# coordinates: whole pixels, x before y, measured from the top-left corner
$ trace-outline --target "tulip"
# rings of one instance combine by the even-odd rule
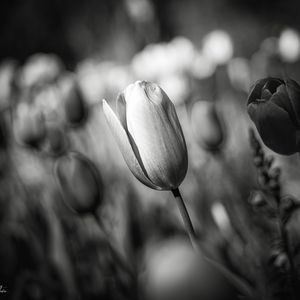
[[[129,168],[136,178],[149,187],[158,190],[176,190],[186,175],[188,162],[186,145],[182,130],[173,104],[167,95],[157,84],[144,81],[138,81],[128,86],[117,98],[117,116],[112,110],[105,100],[103,100],[103,107],[105,116],[113,134],[119,146],[123,156]]]
[[[65,204],[72,210],[80,214],[95,213],[95,211],[102,201],[102,181],[98,170],[94,164],[81,154],[73,152],[68,153],[70,154],[61,157],[55,162],[54,172],[55,178]]]
[[[199,101],[194,104],[192,109],[191,116],[191,123],[195,138],[198,143],[205,149],[211,151],[215,151],[219,150],[224,140],[224,132],[222,124],[219,116],[217,113],[216,108],[214,103],[207,101]]]
[[[58,156],[64,154],[67,149],[67,139],[62,129],[57,126],[47,126],[47,131],[44,143],[43,142],[42,150],[48,154],[52,155],[53,156]]]
[[[21,144],[27,145],[33,147],[38,147],[45,137],[46,133],[46,129],[44,117],[42,113],[36,108],[26,103],[20,103],[16,110],[16,114],[14,120],[14,134],[17,141]]]
[[[299,151],[300,117],[300,87],[295,81],[290,79],[284,80],[276,78],[265,78],[257,82],[252,89],[248,98],[248,112],[258,131],[265,145],[277,153],[285,155],[290,155]]]
[[[63,68],[62,65],[63,65],[61,61],[56,55],[52,54],[47,54],[39,53],[31,56],[26,62],[23,68],[20,73],[20,84],[24,87],[31,87],[51,82],[57,79]]]
[[[232,58],[234,50],[232,40],[230,36],[226,31],[220,30],[214,30],[205,36],[203,40],[203,53],[206,57],[210,59],[218,65],[222,65],[225,64]]]
[[[74,126],[82,124],[82,122],[86,120],[88,110],[80,89],[77,83],[74,78],[70,75],[62,79],[59,85],[64,105],[64,113],[65,119],[67,123]]]
[[[278,45],[279,54],[280,54],[283,61],[290,63],[295,63],[300,57],[300,38],[299,34],[296,30],[289,28],[282,31],[279,38]]]

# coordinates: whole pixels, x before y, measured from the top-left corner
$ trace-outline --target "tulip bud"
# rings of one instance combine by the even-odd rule
[[[70,152],[68,155],[60,157],[55,163],[54,172],[55,178],[65,204],[74,211],[80,214],[90,213],[94,213],[102,200],[102,181],[98,170],[94,164],[81,154],[73,152]]]
[[[252,89],[248,98],[248,112],[258,131],[265,145],[277,153],[285,155],[290,155],[299,151],[300,107],[300,86],[293,80],[289,79],[285,81],[277,78],[265,78],[257,82]]]
[[[51,54],[45,54],[39,53],[31,56],[26,62],[21,72],[20,77],[20,84],[24,87],[30,87],[38,85],[43,85],[43,84],[51,82],[57,78],[62,70],[62,63],[60,59],[56,56]]]
[[[234,50],[232,40],[230,36],[226,31],[220,30],[214,30],[205,36],[203,42],[203,51],[204,55],[213,61],[217,64],[222,65],[227,63],[231,58]]]
[[[42,150],[51,155],[56,156],[62,155],[66,150],[67,148],[67,141],[66,136],[65,136],[63,131],[58,127],[54,126],[49,126],[47,129],[47,133],[45,139],[45,143],[43,143],[43,145]]]
[[[182,130],[178,119],[174,105],[166,94],[157,84],[144,81],[138,81],[130,85],[120,95],[117,100],[117,117],[105,100],[103,100],[103,109],[108,123],[116,139],[125,160],[129,168],[136,177],[136,178],[149,187],[158,190],[172,190],[178,188],[186,175],[188,162],[186,145]]]
[[[64,106],[64,112],[66,121],[71,125],[79,125],[86,119],[87,115],[87,107],[81,92],[75,80],[70,75],[61,81],[60,84]]]
[[[17,108],[15,117],[14,122],[14,134],[16,139],[20,144],[24,144],[29,146],[36,147],[41,143],[45,136],[46,132],[45,121],[42,113],[37,109],[33,107],[26,103],[21,103]]]
[[[224,140],[224,133],[222,124],[220,119],[217,113],[216,108],[214,103],[207,101],[199,101],[194,104],[192,109],[191,116],[191,123],[194,134],[196,140],[201,146],[207,150],[211,151],[215,151],[219,150]]]
[[[287,28],[281,32],[280,37],[278,42],[279,54],[280,54],[282,59],[287,62],[292,63],[296,62],[300,57],[300,38],[299,34],[296,30],[289,28]]]

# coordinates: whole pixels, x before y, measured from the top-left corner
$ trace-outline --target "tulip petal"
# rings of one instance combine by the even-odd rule
[[[287,79],[286,82],[287,92],[292,104],[297,119],[297,123],[299,127],[300,121],[300,87],[297,82],[291,79]]]
[[[279,154],[290,155],[297,152],[297,132],[290,118],[288,113],[283,109],[271,101],[267,101],[269,102],[257,103],[253,102],[248,105],[248,112],[251,118],[255,124],[260,135],[265,144],[271,149]]]
[[[283,82],[281,79],[269,77],[257,81],[252,87],[252,88],[250,91],[247,101],[248,104],[262,98],[262,90],[264,87],[269,88],[270,88],[274,85],[271,83],[278,83],[278,81],[283,84],[284,84],[284,80]],[[269,81],[271,82],[270,85],[265,86],[268,82]]]
[[[268,78],[264,78],[266,79],[257,80],[259,81],[255,82],[250,91],[249,94],[247,101],[248,104],[259,99],[261,99],[261,95],[262,89],[266,82],[267,82]]]
[[[125,91],[125,96],[127,107],[126,111],[128,132],[137,146],[133,150],[139,154],[150,180],[156,185],[166,190],[170,189],[177,188],[185,176],[187,169],[187,162],[186,147],[179,122],[174,108],[172,108],[172,103],[164,93],[158,98],[154,98],[148,97],[151,92],[159,92],[161,89],[154,91],[153,90],[146,93],[147,83],[143,82],[137,82]]]
[[[287,112],[289,115],[291,120],[295,127],[299,126],[298,123],[297,117],[294,110],[292,103],[288,95],[287,90],[285,85],[281,85],[277,88],[277,92],[272,96],[271,101]]]
[[[109,126],[115,138],[120,149],[124,159],[129,168],[136,178],[149,187],[155,189],[160,189],[155,185],[147,178],[142,169],[134,153],[128,138],[127,134],[120,121],[105,100],[103,100],[103,111]]]

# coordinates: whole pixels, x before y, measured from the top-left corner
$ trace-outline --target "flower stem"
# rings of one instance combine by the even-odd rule
[[[176,201],[185,225],[188,234],[194,250],[204,257],[205,260],[213,267],[217,270],[234,286],[245,296],[250,300],[254,300],[253,292],[249,285],[240,278],[225,267],[221,265],[216,261],[210,258],[205,255],[205,251],[201,248],[197,240],[198,240],[197,236],[195,231],[184,201],[178,188],[171,191],[172,192]]]
[[[197,240],[196,232],[195,231],[188,212],[185,204],[180,192],[178,188],[174,190],[172,190],[172,192],[176,201],[181,214],[182,218],[191,241],[193,241]]]

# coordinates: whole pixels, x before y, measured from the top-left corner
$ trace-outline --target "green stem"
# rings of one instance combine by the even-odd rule
[[[195,230],[194,229],[193,225],[186,207],[184,201],[178,188],[171,191],[172,192],[176,201],[185,225],[188,234],[195,252],[196,251],[201,255],[202,255],[207,262],[221,273],[234,286],[245,296],[249,299],[254,300],[253,292],[249,285],[236,275],[226,268],[214,260],[206,256],[204,250],[200,248]]]

